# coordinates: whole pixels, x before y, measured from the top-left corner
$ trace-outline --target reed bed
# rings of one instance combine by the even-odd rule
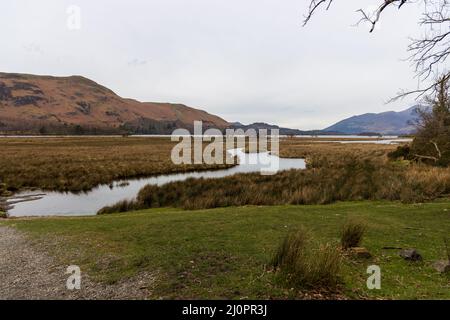
[[[450,169],[431,167],[427,165],[388,161],[386,154],[394,147],[379,145],[367,145],[303,144],[299,143],[296,148],[283,144],[279,154],[302,155],[308,159],[308,169],[284,171],[272,176],[263,176],[257,173],[251,174],[240,174],[220,179],[190,179],[185,181],[172,183],[159,187],[150,185],[143,188],[139,193],[136,201],[128,205],[126,210],[159,207],[178,207],[186,209],[200,209],[220,207],[251,205],[313,204],[329,204],[337,201],[376,200],[399,200],[406,203],[427,201],[442,197],[448,197],[450,193]],[[101,210],[101,214],[120,211],[115,205]]]
[[[198,170],[217,169],[227,167],[227,165],[189,165],[175,165],[171,160],[171,151],[176,142],[171,142],[169,138],[143,137],[39,137],[35,138],[0,138],[0,181],[8,190],[13,191],[25,188],[37,188],[47,190],[70,191],[87,191],[100,184],[106,184],[115,180]]]

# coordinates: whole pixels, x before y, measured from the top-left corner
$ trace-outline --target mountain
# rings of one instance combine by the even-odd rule
[[[234,122],[233,124],[232,122],[230,128],[235,129],[241,129],[245,131],[250,130],[248,129],[253,129],[257,131],[260,130],[267,130],[270,134],[270,130],[277,129],[278,129],[280,134],[293,135],[298,135],[303,134],[303,131],[295,129],[283,128],[280,127],[276,125],[273,125],[261,122],[258,122],[247,125],[245,125],[239,122]]]
[[[337,132],[324,132],[321,130],[310,130],[306,131],[297,129],[286,128],[275,125],[265,123],[261,122],[252,123],[252,124],[245,125],[239,122],[230,122],[230,129],[241,129],[245,131],[252,129],[256,130],[266,129],[269,134],[272,129],[279,129],[279,134],[284,135],[326,135],[337,134]]]
[[[393,134],[391,135],[409,134],[414,133],[415,129],[414,125],[412,123],[419,117],[416,110],[418,106],[414,106],[412,107],[400,112],[396,112],[392,111],[380,113],[368,113],[361,115],[351,117],[343,120],[323,130],[326,132],[330,131],[339,132],[346,134],[377,133],[386,135]]]
[[[62,134],[103,133],[126,133],[124,132],[155,134],[170,134],[175,128],[184,128],[192,130],[194,120],[202,120],[204,129],[215,128],[224,129],[230,125],[221,118],[203,111],[180,104],[145,102],[122,98],[109,89],[89,79],[79,76],[61,77],[43,76],[20,74],[0,73],[0,132],[9,133],[58,133]]]

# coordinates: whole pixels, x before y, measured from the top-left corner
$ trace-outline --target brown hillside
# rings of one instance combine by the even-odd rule
[[[33,75],[0,73],[0,132],[59,133],[115,133],[129,131],[136,133],[170,133],[176,128],[192,128],[194,120],[201,120],[207,128],[213,127],[222,129],[230,126],[225,120],[201,110],[191,108],[181,104],[159,103],[147,102],[143,103],[135,100],[121,98],[112,91],[86,78],[80,76],[62,77],[40,76]]]

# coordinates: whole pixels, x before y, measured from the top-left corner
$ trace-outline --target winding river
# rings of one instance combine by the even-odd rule
[[[101,185],[88,192],[82,193],[36,191],[25,191],[14,195],[14,197],[7,200],[7,204],[13,207],[8,210],[9,217],[42,216],[78,216],[95,215],[98,210],[105,206],[110,205],[122,200],[130,200],[135,198],[141,188],[148,184],[161,185],[171,182],[185,180],[189,178],[220,178],[233,175],[239,173],[245,173],[265,171],[270,171],[275,172],[292,169],[306,169],[306,164],[304,159],[296,159],[280,158],[266,152],[249,154],[245,153],[240,149],[232,149],[227,151],[233,156],[237,156],[239,160],[239,164],[228,169],[161,175],[146,178],[115,181],[112,188],[108,185]],[[269,170],[269,168],[276,168],[276,170]]]

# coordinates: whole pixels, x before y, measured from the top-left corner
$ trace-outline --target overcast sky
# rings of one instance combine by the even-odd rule
[[[108,87],[121,96],[146,101],[183,103],[218,115],[229,121],[251,122],[262,121],[295,128],[310,129],[324,128],[345,117],[363,113],[405,109],[415,103],[411,98],[394,104],[384,104],[402,88],[417,88],[417,83],[409,63],[402,60],[407,57],[408,36],[420,35],[417,22],[420,11],[416,5],[388,12],[376,32],[369,34],[367,25],[353,26],[360,16],[354,11],[360,7],[371,8],[378,0],[336,0],[330,11],[318,14],[306,28],[300,27],[308,0],[70,0],[3,0],[0,6],[0,28],[1,32],[0,71],[64,76],[71,75],[82,75]],[[68,9],[73,4],[81,9],[81,28],[76,28],[76,11]]]

